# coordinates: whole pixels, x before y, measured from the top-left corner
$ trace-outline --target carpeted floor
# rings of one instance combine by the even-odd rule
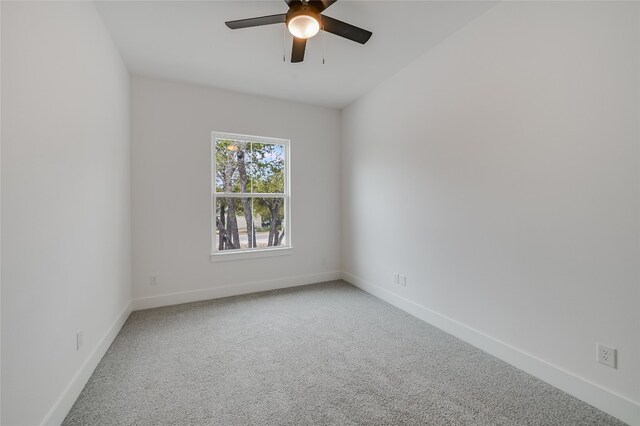
[[[335,424],[436,425],[617,425],[622,423],[596,409],[342,281],[314,285],[134,312],[130,317],[100,363],[65,420],[64,425],[277,425]]]

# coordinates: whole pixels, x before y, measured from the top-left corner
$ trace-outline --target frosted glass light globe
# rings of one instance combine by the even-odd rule
[[[288,29],[293,36],[298,38],[305,39],[312,37],[318,33],[320,28],[320,24],[316,19],[311,16],[307,15],[299,15],[292,18],[288,23]]]

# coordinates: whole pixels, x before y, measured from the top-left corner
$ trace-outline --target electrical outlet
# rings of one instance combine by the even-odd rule
[[[157,281],[156,276],[150,276],[149,283],[149,284],[154,286],[157,285]]]
[[[406,287],[407,283],[407,277],[403,275],[400,278],[400,285],[404,287]]]
[[[327,259],[326,257],[322,257],[321,262],[322,265],[325,266],[327,265]]]
[[[398,273],[394,274],[394,284],[400,284],[400,274],[396,274]]]
[[[597,343],[597,358],[598,362],[608,366],[612,368],[617,368],[616,363],[617,359],[617,350],[600,343]]]
[[[76,334],[76,347],[77,351],[79,351],[83,345],[83,331],[78,331]]]

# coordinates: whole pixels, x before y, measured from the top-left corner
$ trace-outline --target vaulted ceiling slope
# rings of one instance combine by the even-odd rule
[[[232,31],[224,25],[224,21],[286,12],[288,7],[284,1],[236,1],[99,1],[95,3],[131,74],[157,77],[317,105],[341,108],[352,102],[386,78],[399,70],[491,7],[495,2],[473,1],[359,1],[339,0],[326,11],[327,15],[372,31],[373,35],[365,46],[330,34],[320,33],[308,41],[304,63],[289,63],[292,39],[281,24]],[[323,65],[323,51],[326,61]]]

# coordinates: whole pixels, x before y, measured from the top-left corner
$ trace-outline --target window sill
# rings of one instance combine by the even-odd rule
[[[276,248],[257,250],[222,252],[214,253],[210,254],[210,262],[213,263],[229,261],[245,260],[259,258],[266,258],[280,256],[290,255],[294,252],[292,247],[284,247],[280,248]]]

